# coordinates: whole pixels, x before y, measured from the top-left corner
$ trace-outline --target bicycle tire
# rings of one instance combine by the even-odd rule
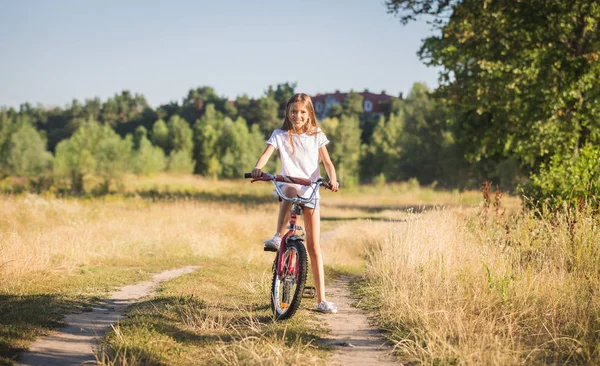
[[[274,266],[271,293],[271,308],[276,320],[283,320],[291,318],[295,313],[299,307],[302,299],[307,275],[307,252],[302,239],[290,240],[286,245],[286,251],[282,255],[286,257],[292,255],[296,256],[294,273],[289,273],[286,267],[284,278],[279,278],[277,271],[277,264],[278,256],[276,257]]]

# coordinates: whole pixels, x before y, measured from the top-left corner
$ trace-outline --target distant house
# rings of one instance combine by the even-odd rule
[[[363,92],[359,93],[363,98],[363,107],[364,113],[377,115],[384,113],[384,105],[394,99],[402,99],[402,93],[400,93],[399,97],[388,95],[383,91],[379,94],[371,93],[366,88]],[[311,96],[315,110],[318,119],[322,119],[326,117],[330,108],[336,104],[342,104],[349,93],[341,93],[337,89],[334,93],[318,94],[315,96]]]

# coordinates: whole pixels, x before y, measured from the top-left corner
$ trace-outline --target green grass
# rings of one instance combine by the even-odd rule
[[[204,263],[198,271],[174,280],[162,287],[159,296],[131,307],[126,319],[120,322],[104,341],[103,352],[97,357],[105,364],[163,364],[178,365],[201,364],[277,364],[318,363],[326,357],[326,352],[318,348],[318,340],[326,331],[316,320],[318,315],[307,309],[313,305],[310,299],[305,299],[300,310],[291,321],[274,322],[268,301],[271,275],[269,268],[242,261],[215,260],[211,263]]]

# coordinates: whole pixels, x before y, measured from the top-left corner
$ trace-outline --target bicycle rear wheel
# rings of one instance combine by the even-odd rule
[[[284,270],[282,276],[279,276],[277,272],[277,264],[278,256],[276,256],[273,274],[271,297],[271,308],[277,320],[283,320],[291,318],[299,307],[302,299],[307,275],[307,254],[306,249],[302,240],[290,240],[286,245],[285,252],[278,255],[284,255]]]

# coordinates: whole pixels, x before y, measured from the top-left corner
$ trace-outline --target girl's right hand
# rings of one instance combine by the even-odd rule
[[[256,179],[261,178],[262,174],[262,170],[256,167],[252,169],[251,174],[253,179]]]

